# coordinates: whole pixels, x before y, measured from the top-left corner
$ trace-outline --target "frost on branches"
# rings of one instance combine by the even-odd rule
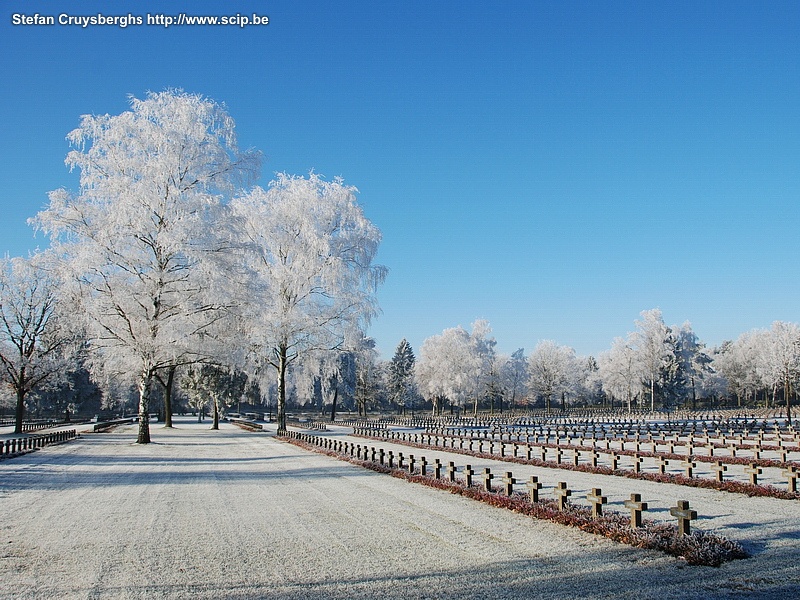
[[[54,383],[64,375],[70,363],[72,336],[65,326],[66,319],[58,313],[57,296],[58,280],[54,273],[54,266],[45,254],[38,254],[28,258],[7,258],[0,260],[0,368],[0,380],[12,389],[16,397],[15,420],[15,433],[21,433],[26,397],[30,392]]]
[[[202,358],[201,336],[220,321],[225,301],[214,265],[218,242],[211,236],[222,200],[256,175],[259,165],[258,153],[237,151],[233,121],[222,106],[199,96],[176,91],[166,91],[131,100],[131,110],[116,116],[84,116],[79,127],[67,136],[74,149],[66,157],[68,167],[80,169],[80,188],[76,195],[61,189],[50,193],[50,207],[40,213],[33,222],[51,235],[53,248],[64,258],[71,276],[72,292],[82,306],[91,348],[102,361],[124,365],[124,370],[138,374],[140,428],[137,442],[149,443],[148,411],[152,386],[159,371]]]
[[[286,429],[286,378],[288,366],[305,353],[343,349],[352,341],[358,339],[377,310],[376,289],[386,276],[386,268],[372,264],[381,238],[380,232],[364,215],[356,202],[355,189],[338,180],[327,182],[314,172],[307,177],[280,174],[267,190],[260,188],[233,200],[230,207],[235,230],[241,238],[242,261],[246,268],[247,293],[241,300],[242,336],[249,345],[252,369],[257,372],[272,366],[277,374],[278,390],[277,416],[279,430]]]

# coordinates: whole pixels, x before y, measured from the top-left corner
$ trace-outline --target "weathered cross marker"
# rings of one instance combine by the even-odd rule
[[[635,473],[640,473],[641,471],[641,465],[644,461],[643,457],[642,457],[637,454],[632,457],[633,465],[633,469]]]
[[[516,482],[515,477],[514,479],[511,471],[505,473],[503,480],[504,486],[504,492],[506,496],[511,496],[513,493],[513,487]]]
[[[611,467],[614,472],[618,469],[619,456],[616,452],[612,452],[611,457]]]
[[[580,455],[582,454],[580,452],[577,448],[573,450],[573,459],[572,463],[574,466],[578,466],[579,464]]]
[[[402,469],[405,467],[404,462],[404,456],[402,452],[398,452],[398,468]]]
[[[494,477],[489,468],[484,468],[482,478],[483,476],[484,487],[485,491],[491,492],[493,491],[492,486],[492,480]]]
[[[454,463],[455,462],[450,461],[447,468],[449,481],[454,482],[455,482],[455,475],[457,471],[457,469]]]
[[[796,465],[789,465],[786,470],[782,471],[782,475],[788,478],[789,490],[790,492],[795,493],[797,492],[797,485],[798,471]]]
[[[423,455],[420,460],[421,475],[426,477],[427,473],[427,464],[428,464],[426,459]]]
[[[592,506],[592,514],[595,519],[603,514],[602,504],[607,503],[607,497],[602,496],[601,488],[592,488],[591,493],[587,495],[587,499],[591,502]]]
[[[598,464],[599,454],[595,449],[591,453],[591,466],[596,468]]]
[[[561,448],[557,448],[556,453],[556,460],[557,464],[561,464],[562,462],[563,450],[562,452]]]
[[[434,476],[437,480],[441,478],[441,469],[442,465],[441,464],[440,459],[436,458],[434,464]]]
[[[526,485],[529,491],[529,495],[531,503],[535,503],[539,501],[538,492],[542,487],[542,485],[538,480],[538,476],[530,476],[530,478]]]
[[[471,465],[466,465],[465,470],[464,468],[465,483],[466,487],[471,487],[472,485],[472,476],[474,475],[474,471],[472,470]]]
[[[384,463],[385,452],[384,449],[381,448],[379,451],[379,461],[382,466]]]
[[[683,500],[678,501],[677,506],[670,508],[670,514],[678,519],[679,534],[683,535],[690,535],[690,522],[697,519],[697,512],[694,510],[690,510],[688,501]]]
[[[413,454],[409,455],[409,459],[408,470],[410,474],[413,474],[415,470],[415,458]]]
[[[543,463],[547,461],[547,448],[543,446],[543,447],[540,448],[540,457]]]
[[[693,470],[696,466],[696,462],[689,460],[685,460],[682,464],[685,470],[686,478],[693,478]]]
[[[758,485],[758,475],[762,474],[762,469],[758,467],[756,463],[750,463],[749,467],[745,469],[745,473],[750,474],[750,483],[753,485]]]
[[[658,462],[658,469],[660,474],[665,474],[666,472],[666,468],[669,464],[669,460],[665,458],[662,456],[660,456]]]
[[[558,504],[559,510],[564,510],[566,506],[567,498],[573,493],[567,487],[567,482],[559,482],[555,488],[554,492],[557,497]]]
[[[716,482],[724,482],[724,474],[727,470],[727,466],[720,461],[716,461],[711,468],[715,472]]]
[[[641,502],[641,495],[637,493],[632,493],[630,499],[624,502],[624,506],[631,510],[631,525],[634,529],[642,526],[642,511],[646,511],[648,507],[647,502]]]

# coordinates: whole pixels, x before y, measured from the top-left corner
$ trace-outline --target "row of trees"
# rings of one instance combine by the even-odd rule
[[[630,410],[635,406],[649,409],[696,406],[699,399],[719,400],[733,397],[738,407],[749,400],[754,404],[760,393],[765,405],[775,405],[782,399],[788,413],[800,371],[800,328],[794,323],[775,322],[770,329],[752,331],[710,350],[700,341],[688,322],[680,326],[666,326],[659,308],[642,312],[634,331],[613,341],[611,348],[597,356],[579,357],[572,348],[548,340],[540,341],[526,359],[523,348],[508,356],[496,353],[488,322],[476,321],[469,332],[460,327],[448,330],[424,340],[413,380],[422,396],[431,401],[434,412],[439,412],[443,398],[463,409],[469,400],[475,413],[480,402],[490,408],[515,405],[521,398],[526,404],[540,402],[549,413],[553,403],[589,405],[622,403]]]
[[[50,249],[29,258],[4,259],[0,268],[0,360],[3,379],[15,395],[15,420],[20,430],[27,398],[55,389],[65,394],[89,373],[110,406],[135,385],[140,418],[139,443],[149,442],[148,416],[154,397],[162,398],[168,427],[174,392],[182,390],[197,407],[212,405],[216,416],[225,405],[245,396],[276,404],[279,427],[285,429],[287,403],[330,405],[332,418],[338,408],[413,410],[427,402],[436,415],[448,404],[461,410],[499,409],[540,402],[549,412],[555,404],[621,404],[652,409],[697,402],[701,398],[735,397],[737,402],[790,403],[800,368],[800,332],[795,324],[777,322],[768,330],[750,332],[715,349],[706,349],[688,324],[668,328],[657,309],[642,312],[635,330],[596,357],[578,357],[572,348],[542,340],[527,357],[521,348],[509,356],[498,354],[488,321],[448,329],[423,341],[418,358],[404,339],[390,361],[380,362],[374,342],[364,334],[377,309],[375,293],[387,269],[373,263],[381,238],[379,230],[365,218],[356,201],[356,189],[340,180],[327,181],[313,172],[304,177],[278,174],[266,190],[252,185],[260,169],[260,153],[237,149],[234,123],[223,106],[202,97],[171,90],[131,101],[131,109],[117,116],[86,116],[68,138],[72,146],[65,163],[80,172],[79,191],[51,191],[49,205],[30,222],[50,236]]]
[[[50,193],[50,203],[31,222],[50,236],[51,250],[27,260],[15,258],[4,271],[2,357],[5,377],[17,392],[17,428],[21,426],[25,395],[61,371],[57,360],[73,361],[79,353],[96,381],[136,382],[139,398],[139,443],[149,443],[148,414],[155,387],[162,386],[167,409],[176,371],[202,364],[247,373],[255,380],[266,378],[268,369],[277,374],[279,427],[285,428],[286,376],[289,367],[302,356],[337,351],[357,342],[377,309],[375,292],[387,270],[372,263],[381,238],[379,230],[365,218],[355,199],[356,189],[338,180],[329,182],[312,172],[307,178],[280,174],[267,189],[252,186],[260,168],[260,153],[237,149],[234,123],[223,106],[200,96],[172,90],[131,100],[131,110],[116,116],[84,116],[79,127],[67,136],[73,148],[66,157],[67,166],[80,171],[80,190],[75,194],[62,189]]]

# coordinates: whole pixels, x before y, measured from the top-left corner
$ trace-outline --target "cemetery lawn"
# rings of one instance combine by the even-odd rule
[[[800,502],[763,498],[592,475],[472,460],[475,469],[491,466],[494,473],[512,469],[520,482],[531,473],[539,474],[549,495],[555,481],[567,481],[577,502],[585,502],[585,493],[595,486],[616,500],[637,491],[656,509],[646,517],[669,521],[668,507],[687,498],[702,517],[691,525],[740,541],[752,557],[713,568],[687,566],[684,561],[657,552],[637,549],[580,531],[383,475],[276,440],[273,429],[254,434],[224,423],[218,433],[193,420],[178,418],[172,431],[152,423],[152,444],[135,445],[135,425],[102,434],[86,434],[79,440],[0,462],[0,598],[206,598],[210,599],[289,598],[307,599],[414,598],[798,598],[800,591]],[[412,450],[415,454],[446,458],[463,467],[465,456]],[[382,447],[409,453],[408,447],[375,442]],[[346,438],[346,430],[335,428],[331,434]],[[610,498],[608,510],[620,510]]]

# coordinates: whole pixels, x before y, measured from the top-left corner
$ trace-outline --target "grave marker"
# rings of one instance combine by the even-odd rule
[[[697,519],[697,512],[694,510],[690,510],[688,501],[683,500],[678,501],[677,506],[670,508],[670,514],[678,519],[679,534],[683,535],[690,535],[690,522]]]
[[[526,485],[529,491],[529,496],[531,503],[535,503],[539,501],[538,491],[542,488],[542,484],[538,480],[538,476],[531,476]]]
[[[568,497],[573,493],[567,487],[567,482],[559,482],[555,488],[554,492],[557,497],[558,504],[559,510],[565,510]]]
[[[607,503],[607,497],[602,496],[601,488],[592,488],[592,492],[587,495],[587,499],[589,500],[592,505],[592,514],[594,518],[600,517],[603,513],[602,505]]]
[[[639,528],[642,524],[642,512],[648,510],[648,504],[641,501],[641,494],[635,493],[631,495],[630,500],[624,501],[624,506],[631,511],[631,528]]]
[[[750,483],[753,485],[758,485],[758,475],[762,474],[762,469],[758,467],[756,463],[750,463],[750,465],[745,469],[745,473],[749,474],[750,478]]]
[[[724,482],[724,472],[727,471],[727,466],[720,461],[716,461],[712,467],[711,467],[714,472],[715,470],[715,477],[717,482]]]
[[[504,487],[504,491],[506,496],[511,496],[513,493],[513,487],[516,481],[513,477],[512,472],[506,472],[503,479]]]
[[[492,485],[492,480],[494,477],[489,468],[484,468],[483,474],[484,490],[489,492],[493,492]]]
[[[465,483],[466,487],[471,487],[472,485],[472,476],[474,475],[474,471],[472,470],[471,465],[466,465],[465,470],[464,468],[465,479]]]
[[[795,493],[797,492],[797,485],[798,471],[796,465],[789,465],[786,470],[782,471],[782,475],[788,478],[789,490],[790,492]]]

